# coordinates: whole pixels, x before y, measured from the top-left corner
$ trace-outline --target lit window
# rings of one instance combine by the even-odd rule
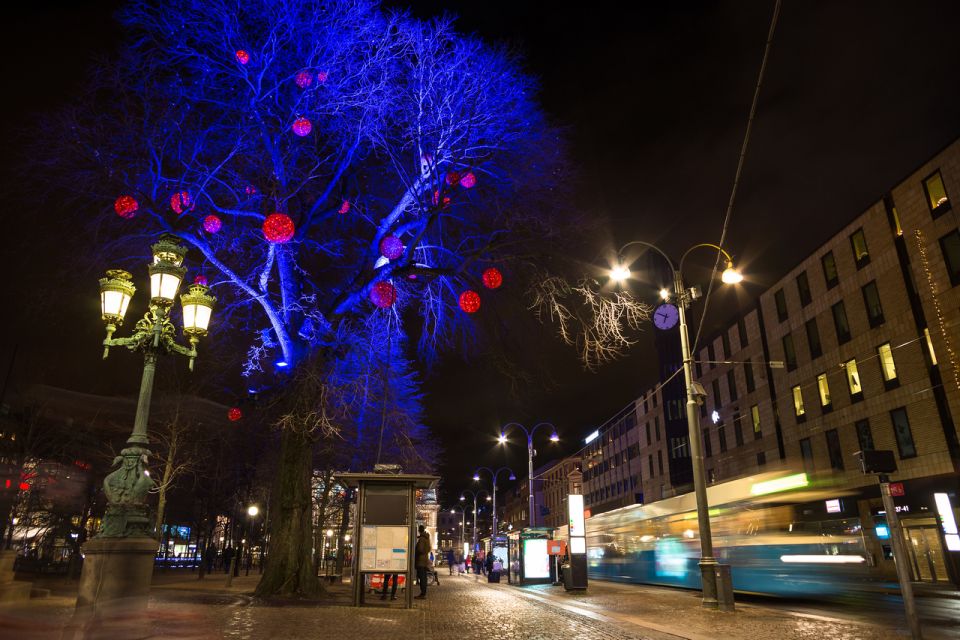
[[[829,387],[826,373],[823,373],[817,376],[817,381],[820,398],[821,406],[827,408],[831,406],[831,399]]]
[[[850,240],[857,269],[861,268],[870,262],[870,258],[864,233],[862,229],[859,229],[850,236]]]
[[[924,334],[928,350],[932,365],[937,366],[938,363],[934,349],[930,332],[928,328],[924,328]]]
[[[897,381],[897,373],[891,346],[888,342],[878,347],[878,355],[882,373],[885,383],[891,383]]]
[[[848,383],[848,386],[851,397],[859,395],[862,397],[862,388],[859,376],[856,360],[852,359],[844,364]]]
[[[923,181],[924,190],[926,194],[929,207],[933,216],[938,217],[950,209],[950,204],[940,172],[937,171]]]
[[[755,439],[759,439],[762,438],[762,432],[760,422],[760,417],[758,405],[753,405],[751,408],[751,415]]]
[[[821,259],[826,285],[828,289],[838,285],[839,279],[835,259],[832,252],[828,252]]]
[[[792,389],[795,414],[798,418],[804,416],[805,412],[801,388],[798,384],[792,388]]]

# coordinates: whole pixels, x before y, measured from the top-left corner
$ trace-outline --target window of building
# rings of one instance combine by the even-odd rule
[[[709,429],[703,429],[703,434],[704,452],[706,457],[712,457],[712,445],[710,436]]]
[[[655,417],[655,423],[654,421],[655,429],[655,438],[658,443],[661,440],[660,429],[659,417]]]
[[[886,193],[883,198],[883,200],[888,218],[888,222],[892,232],[896,236],[902,236],[903,232],[897,209],[891,195]]]
[[[850,236],[850,240],[857,269],[860,269],[869,263],[870,259],[864,232],[862,228],[857,230]]]
[[[844,364],[844,367],[847,379],[851,402],[857,402],[863,399],[863,391],[857,365],[856,359],[851,359]]]
[[[869,323],[871,327],[876,327],[882,325],[885,321],[879,293],[875,281],[871,281],[862,287],[862,293]]]
[[[928,328],[924,328],[924,334],[927,346],[930,359],[933,366],[937,366],[938,364],[937,358],[934,349],[930,332]]]
[[[719,410],[722,405],[720,393],[720,386],[719,379],[714,379],[711,384],[714,404],[714,409]]]
[[[803,402],[802,391],[800,385],[795,385],[792,389],[793,401],[795,413],[798,422],[805,420],[805,410]]]
[[[649,456],[648,454],[648,460],[649,474],[651,478],[654,475],[653,458],[653,456],[651,453]],[[659,450],[658,452],[658,457],[659,455]]]
[[[747,392],[749,393],[755,391],[755,384],[752,366],[752,362],[749,359],[743,364]]]
[[[914,441],[907,414],[906,409],[902,407],[892,410],[890,413],[891,419],[898,448],[901,459],[914,458],[917,454]]]
[[[819,358],[823,352],[816,318],[812,318],[805,323],[805,327],[811,359]]]
[[[715,367],[715,364],[717,359],[715,353],[714,347],[712,342],[707,345],[707,358],[709,366],[708,368],[711,370]]]
[[[696,360],[698,361],[695,361],[695,368],[696,376],[698,379],[702,378],[702,365],[700,360]]]
[[[701,419],[707,416],[707,407],[706,403],[699,405]]]
[[[723,351],[722,359],[730,359],[731,355],[731,348],[729,336],[728,332],[726,330],[721,333],[721,344]]]
[[[658,449],[657,454],[658,470],[660,475],[663,475],[664,471],[663,470],[663,465],[662,452]]]
[[[844,470],[844,466],[842,450],[838,433],[836,429],[832,429],[825,432],[826,441],[831,468],[837,470]]]
[[[845,311],[844,301],[840,301],[832,306],[832,314],[839,344],[843,344],[849,341],[851,337],[849,325]]]
[[[726,374],[728,389],[729,396],[731,401],[735,401],[738,397],[738,395],[735,378],[735,373],[733,369],[729,369]]]
[[[742,349],[749,345],[749,341],[744,318],[739,318],[737,322],[737,327],[739,340],[741,349]]]
[[[825,412],[829,411],[832,407],[831,397],[826,373],[822,373],[817,376],[817,382],[821,406],[824,411]]]
[[[657,393],[655,390],[652,395],[652,403],[655,409],[658,405],[658,398]]]
[[[797,369],[797,361],[795,348],[792,334],[789,333],[782,337],[782,341],[787,371],[791,371]]]
[[[855,429],[861,451],[875,450],[870,425],[868,419],[862,419],[855,422]]]
[[[788,318],[788,310],[785,298],[784,290],[781,287],[774,295],[775,304],[779,321],[782,322]]]
[[[948,197],[940,171],[938,170],[923,181],[923,185],[927,200],[932,216],[936,218],[950,210],[951,205]]]
[[[828,252],[822,257],[821,261],[826,285],[828,289],[832,288],[838,284],[839,278],[835,260],[832,252]]]
[[[803,271],[796,276],[796,281],[800,302],[802,306],[808,305],[812,300],[808,277],[806,271]]]
[[[897,373],[891,346],[890,343],[884,343],[878,347],[877,351],[883,379],[884,380],[885,388],[890,389],[899,385]]]
[[[740,446],[744,444],[743,432],[742,427],[742,419],[740,413],[735,413],[733,417],[735,444],[736,446]]]
[[[812,449],[812,444],[810,438],[804,438],[799,441],[802,460],[803,461],[804,469],[809,472],[814,470],[814,461]]]
[[[762,439],[762,433],[760,421],[760,417],[758,405],[753,405],[751,408],[751,416],[753,428],[755,439]]]
[[[765,452],[760,451],[762,452],[757,453],[756,457],[757,463],[758,466],[762,466],[766,464],[766,461]]]
[[[940,238],[940,245],[950,281],[953,286],[960,284],[960,232],[955,228],[952,232]]]
[[[720,426],[718,429],[718,438],[720,450],[721,454],[722,453],[727,451],[727,445],[725,431],[725,426]]]
[[[652,442],[651,433],[651,428],[649,423],[648,422],[645,426],[646,437],[647,447],[651,446]]]

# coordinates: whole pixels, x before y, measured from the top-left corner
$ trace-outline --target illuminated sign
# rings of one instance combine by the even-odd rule
[[[842,508],[841,503],[839,499],[833,499],[825,501],[827,513],[838,513],[842,512]]]
[[[523,568],[524,578],[550,578],[550,558],[547,552],[547,539],[528,539],[523,541]]]
[[[591,442],[599,437],[599,430],[596,430],[593,432],[585,438],[584,442],[587,444],[591,443]]]
[[[577,494],[572,494],[568,496],[569,530],[570,537],[580,537],[585,536],[584,509],[584,504],[583,495]]]
[[[886,525],[877,525],[875,529],[876,534],[878,539],[889,539],[890,535],[889,527]]]
[[[803,563],[826,564],[849,564],[864,563],[866,559],[862,556],[856,555],[782,555],[780,558],[783,563]]]
[[[720,420],[720,415],[718,411],[717,410],[713,410],[711,414],[711,419],[713,423],[714,424],[718,424]]]
[[[571,538],[570,544],[570,548],[571,554],[586,554],[586,549],[585,538],[579,537],[575,538]]]
[[[958,535],[958,528],[949,497],[946,493],[935,493],[934,497],[938,512],[940,516],[946,544],[949,551],[960,551],[960,535]]]
[[[756,496],[763,495],[805,487],[809,485],[809,480],[806,473],[800,473],[767,481],[756,483],[751,486],[751,494]]]

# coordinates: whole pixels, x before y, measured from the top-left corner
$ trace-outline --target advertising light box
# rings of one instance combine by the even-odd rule
[[[586,554],[586,549],[585,538],[582,537],[570,538],[570,548],[571,554]]]
[[[583,495],[577,494],[572,494],[568,496],[569,523],[569,535],[572,537],[580,537],[585,536],[584,507],[584,502]]]
[[[548,554],[546,539],[528,539],[523,541],[523,553],[524,579],[541,578],[550,578],[550,558]]]

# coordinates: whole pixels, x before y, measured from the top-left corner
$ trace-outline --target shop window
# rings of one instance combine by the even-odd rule
[[[874,443],[870,426],[868,419],[862,419],[855,422],[855,429],[861,451],[867,451],[874,450]]]
[[[844,470],[843,454],[838,433],[836,429],[832,429],[825,432],[825,435],[831,468],[837,470]]]
[[[749,393],[755,391],[755,382],[753,372],[752,363],[749,359],[743,364],[746,386],[747,392]]]
[[[731,401],[735,401],[738,397],[738,393],[736,385],[735,377],[735,373],[733,369],[729,369],[726,374],[728,389],[729,396]]]
[[[788,318],[788,310],[785,298],[784,290],[781,287],[774,295],[775,304],[779,321],[782,322]]]
[[[802,271],[796,278],[796,282],[800,301],[802,306],[808,305],[812,300],[808,277],[806,271]]]
[[[891,346],[890,343],[884,343],[878,347],[877,352],[885,387],[888,390],[899,386],[899,382]]]
[[[754,434],[755,439],[761,439],[763,435],[760,422],[760,417],[758,405],[753,405],[751,408],[751,415],[752,423]]]
[[[832,252],[828,252],[823,256],[821,260],[826,286],[829,289],[837,285],[839,281],[839,277],[834,256]]]
[[[737,327],[740,344],[740,348],[742,349],[749,345],[749,341],[748,336],[745,324],[745,320],[743,318],[739,318],[737,322]]]
[[[784,355],[787,371],[794,371],[797,367],[797,361],[795,348],[792,334],[789,333],[782,337],[782,343],[784,351]]]
[[[817,383],[821,407],[824,413],[829,412],[832,408],[832,402],[826,373],[822,373],[817,376]]]
[[[890,414],[899,453],[901,459],[914,458],[917,454],[915,445],[906,410],[904,407],[891,410]]]
[[[870,262],[870,258],[864,233],[862,228],[856,231],[850,236],[850,240],[857,269],[859,270]]]
[[[819,358],[823,352],[816,318],[812,318],[805,323],[805,327],[811,359]]]
[[[960,284],[960,232],[955,228],[952,232],[942,237],[939,242],[950,281],[953,286]]]
[[[940,171],[938,170],[923,181],[923,187],[932,216],[936,218],[950,210],[951,206]]]
[[[802,391],[800,385],[797,385],[792,388],[793,401],[795,414],[798,423],[804,421],[806,417],[805,414],[805,410],[803,402]]]
[[[869,323],[871,327],[877,327],[881,325],[885,322],[883,311],[877,286],[875,281],[871,281],[862,287],[862,293]]]
[[[849,325],[845,309],[844,301],[839,301],[831,307],[833,319],[839,345],[848,342],[851,338]]]
[[[856,360],[852,359],[845,363],[844,367],[847,379],[851,402],[856,403],[863,399],[863,392]]]

